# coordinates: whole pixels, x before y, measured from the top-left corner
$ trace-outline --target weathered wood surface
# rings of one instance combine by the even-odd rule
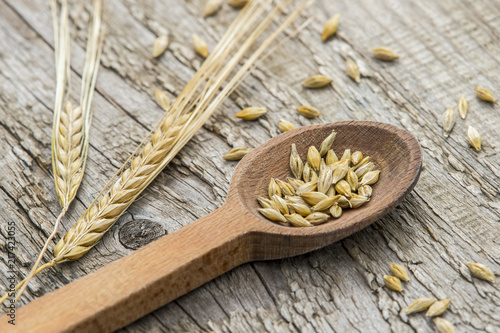
[[[391,123],[412,132],[422,145],[425,168],[413,193],[392,213],[361,232],[321,250],[294,258],[243,265],[121,330],[125,332],[230,332],[247,331],[292,332],[433,332],[433,323],[421,315],[405,316],[403,309],[417,297],[451,298],[453,302],[444,317],[454,323],[458,332],[500,332],[500,287],[471,277],[464,263],[470,261],[485,263],[500,275],[499,182],[500,171],[499,144],[500,124],[498,106],[478,101],[473,90],[475,85],[487,87],[500,97],[500,3],[496,1],[340,1],[319,1],[306,13],[318,17],[296,40],[286,44],[252,74],[93,250],[81,260],[51,269],[33,280],[22,301],[27,302],[89,273],[133,251],[134,241],[128,246],[120,241],[120,231],[129,221],[146,219],[158,223],[168,234],[214,210],[223,203],[235,165],[219,158],[232,146],[243,145],[254,147],[278,134],[277,123],[281,117],[301,126],[343,120],[375,120]],[[191,32],[204,37],[212,48],[237,12],[226,6],[214,17],[202,19],[203,1],[107,0],[105,18],[108,30],[96,94],[88,164],[83,184],[62,228],[66,232],[161,115],[152,98],[154,88],[163,87],[174,99],[202,61],[191,48]],[[6,286],[6,222],[16,221],[16,252],[20,278],[26,275],[50,230],[59,209],[50,171],[50,140],[55,79],[51,15],[46,0],[1,0],[0,7],[0,209],[1,284]],[[449,139],[442,138],[441,117],[447,106],[455,105],[462,93],[472,102],[466,121],[459,119]],[[389,262],[403,263],[410,270],[411,280],[400,295],[383,287],[382,274],[387,274]],[[319,43],[320,23],[338,11],[342,13],[339,35],[326,44]],[[74,100],[82,69],[86,31],[79,31],[73,51]],[[299,84],[304,78],[318,72],[335,78],[333,88],[316,91],[303,90]],[[270,113],[254,123],[234,119],[232,115],[248,105],[265,105]],[[395,64],[372,60],[368,49],[383,44],[403,55]],[[155,36],[168,32],[173,40],[167,53],[156,61],[150,58],[151,47]],[[484,151],[477,153],[467,143],[465,134],[468,124],[478,128],[483,137]],[[356,60],[363,73],[359,86],[343,74],[347,57]],[[298,104],[314,104],[324,115],[309,121],[293,111]],[[88,19],[89,9],[87,5],[80,26]],[[76,5],[71,16],[76,17]]]

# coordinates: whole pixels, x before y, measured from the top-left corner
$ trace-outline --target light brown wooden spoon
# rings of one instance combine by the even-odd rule
[[[273,259],[299,255],[322,247],[344,238],[362,229],[389,212],[412,190],[419,177],[421,165],[421,153],[419,145],[412,135],[391,125],[374,122],[352,121],[304,127],[290,131],[276,137],[249,153],[239,164],[234,173],[226,203],[214,212],[172,234],[163,237],[132,254],[112,263],[92,274],[71,283],[30,303],[18,310],[16,325],[17,332],[109,332],[124,326],[229,270],[248,261]],[[266,196],[268,183],[271,177],[282,179],[292,175],[289,169],[289,157],[291,144],[295,142],[303,160],[310,145],[318,147],[333,128],[338,132],[333,148],[339,154],[345,149],[358,150],[369,156],[381,172],[380,179],[376,185],[370,202],[358,209],[345,211],[342,217],[315,227],[305,228],[286,227],[269,221],[258,213],[256,196]],[[0,325],[0,332],[8,332],[5,315]]]

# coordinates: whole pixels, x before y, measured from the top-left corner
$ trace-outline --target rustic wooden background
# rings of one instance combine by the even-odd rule
[[[450,298],[453,302],[444,317],[454,323],[458,332],[500,332],[500,283],[492,284],[472,278],[464,263],[470,261],[487,264],[498,276],[500,272],[499,183],[500,170],[499,145],[500,126],[499,105],[483,103],[475,97],[474,85],[486,86],[500,98],[500,1],[318,0],[306,14],[317,18],[297,39],[286,44],[250,76],[92,251],[78,262],[63,264],[34,278],[22,301],[27,302],[94,271],[131,252],[147,240],[174,231],[222,206],[236,163],[223,161],[220,156],[234,146],[255,147],[278,134],[277,123],[281,117],[301,126],[344,120],[374,120],[393,124],[414,133],[422,146],[425,167],[414,192],[392,213],[349,238],[312,253],[293,258],[247,264],[233,270],[125,328],[121,332],[387,332],[430,332],[436,329],[423,315],[406,316],[403,309],[418,297]],[[63,223],[62,230],[66,232],[163,113],[153,100],[153,90],[160,86],[174,99],[203,61],[191,50],[191,32],[204,37],[212,49],[237,12],[226,5],[216,16],[202,19],[204,0],[109,0],[105,2],[105,20],[108,30],[96,93],[87,172],[76,200]],[[1,250],[0,271],[6,272],[5,226],[8,221],[16,221],[18,243],[15,251],[21,278],[26,275],[53,224],[59,208],[51,174],[50,141],[55,79],[52,23],[48,0],[0,0],[0,192]],[[455,106],[462,93],[470,100],[470,112],[465,121],[459,119],[449,139],[442,138],[441,117],[447,106]],[[383,288],[382,275],[387,273],[390,261],[406,265],[412,278],[400,294]],[[73,50],[73,100],[77,100],[87,29],[78,31]],[[319,39],[323,21],[337,12],[343,13],[337,36],[324,45]],[[319,72],[335,79],[332,88],[310,91],[301,89],[300,81]],[[243,107],[260,105],[268,107],[270,112],[256,122],[244,122],[232,116]],[[370,48],[385,45],[401,54],[400,61],[385,64],[370,57]],[[150,54],[155,36],[168,33],[172,42],[166,54],[155,61]],[[483,136],[483,151],[478,153],[467,145],[466,126],[474,125]],[[363,76],[359,86],[343,74],[346,58],[355,59]],[[312,104],[324,113],[314,121],[303,118],[294,111],[297,104]],[[91,6],[87,3],[79,25],[85,28]],[[6,285],[6,273],[0,273],[0,284]],[[70,17],[77,16],[74,4]]]

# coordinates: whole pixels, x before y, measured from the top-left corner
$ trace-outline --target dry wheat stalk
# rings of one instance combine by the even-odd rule
[[[168,111],[144,142],[129,159],[130,165],[125,164],[113,179],[117,178],[113,185],[104,189],[83,215],[55,246],[53,259],[38,269],[36,273],[55,264],[77,259],[87,253],[181,149],[257,64],[261,60],[271,54],[282,43],[273,44],[282,32],[295,21],[303,10],[314,1],[300,1],[299,5],[291,11],[279,26],[255,49],[253,48],[258,39],[293,0],[284,0],[272,6],[273,0],[255,0],[243,8],[215,49],[204,62],[201,67],[170,107]],[[240,65],[244,57],[246,60]]]
[[[24,291],[29,281],[37,272],[37,268],[51,241],[57,232],[59,224],[75,196],[83,177],[88,148],[88,138],[92,112],[91,108],[95,84],[102,50],[103,35],[104,33],[101,28],[102,0],[94,0],[92,22],[89,33],[85,66],[83,70],[80,105],[74,108],[68,97],[70,88],[70,38],[68,20],[68,5],[67,0],[61,2],[60,25],[57,16],[57,5],[56,0],[50,2],[53,15],[56,69],[56,90],[52,139],[52,163],[56,190],[62,209],[60,214],[56,221],[53,231],[46,241],[32,269],[25,280],[20,284],[20,289],[15,299],[17,301]]]

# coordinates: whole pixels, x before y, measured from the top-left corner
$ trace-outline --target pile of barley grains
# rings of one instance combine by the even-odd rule
[[[331,148],[337,133],[333,131],[323,142],[318,149],[313,146],[309,147],[306,163],[304,163],[297,152],[295,144],[291,145],[290,168],[293,176],[284,181],[271,178],[268,188],[268,198],[258,197],[257,200],[262,208],[259,208],[259,212],[271,221],[278,222],[291,226],[300,227],[310,227],[324,223],[332,217],[339,218],[344,210],[358,208],[369,201],[373,191],[371,185],[375,184],[379,178],[380,171],[374,169],[374,165],[369,156],[364,156],[359,150],[352,153],[350,149],[346,149],[340,160]]]

